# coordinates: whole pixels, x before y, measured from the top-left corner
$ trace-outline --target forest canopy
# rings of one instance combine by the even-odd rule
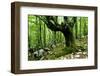
[[[29,54],[28,57],[29,60],[39,60],[56,59],[67,54],[70,54],[74,52],[78,52],[79,50],[84,51],[84,50],[87,51],[87,45],[88,29],[88,17],[83,17],[67,16],[47,16],[33,15],[29,14],[28,17],[28,47],[29,51],[28,49]],[[42,50],[42,52],[44,51],[46,53],[48,54],[45,54],[45,57],[44,57],[44,53],[40,58],[39,53],[40,55],[39,50]],[[34,53],[36,54],[37,51],[37,58],[33,57]],[[50,54],[52,53],[53,55]],[[55,54],[56,52],[57,54]],[[57,55],[57,57],[55,56]]]

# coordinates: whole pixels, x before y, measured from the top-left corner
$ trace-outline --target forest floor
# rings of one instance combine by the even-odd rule
[[[49,54],[48,54],[41,58],[42,61],[42,59],[45,60],[58,60],[71,59],[80,59],[87,58],[88,57],[88,53],[87,48],[88,50],[87,45],[87,38],[83,38],[79,40],[77,40],[75,41],[76,45],[75,43],[75,47],[65,47],[64,45],[60,44],[53,49],[54,50],[49,51]]]

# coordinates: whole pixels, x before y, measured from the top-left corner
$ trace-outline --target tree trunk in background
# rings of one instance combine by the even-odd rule
[[[86,30],[87,28],[85,18],[84,19],[84,37],[86,34]]]
[[[39,32],[38,33],[36,36],[37,38],[37,43],[36,48],[38,48],[40,42],[39,41]],[[36,23],[38,30],[40,29],[39,28],[38,21],[39,21],[36,15]]]
[[[81,28],[81,24],[82,26],[81,20],[81,16],[80,18],[80,39],[81,37],[81,31],[82,33]]]
[[[44,48],[46,45],[46,32],[45,34],[46,30],[45,25],[44,23]]]
[[[40,48],[42,46],[43,48],[42,42],[41,31],[41,20],[39,18],[39,22],[40,30],[40,36],[39,34],[40,38],[39,36]]]
[[[76,40],[78,37],[78,33],[77,35],[78,31],[78,25],[77,27],[78,22],[77,24],[78,21],[76,21],[75,26],[75,34]]]

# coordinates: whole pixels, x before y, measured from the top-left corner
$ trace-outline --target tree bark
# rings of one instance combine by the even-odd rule
[[[80,39],[81,37],[81,31],[82,33],[81,26],[82,25],[81,20],[82,20],[80,16]]]
[[[69,29],[71,28],[67,28],[66,30],[62,32],[65,38],[65,43],[67,47],[72,47],[74,43],[74,37],[73,32]]]
[[[77,40],[78,36],[78,34],[77,36],[78,30],[78,24],[77,26],[78,23],[76,21],[75,26],[75,36]],[[77,19],[77,18],[76,17],[76,19]]]
[[[46,32],[45,34],[46,30],[45,25],[44,23],[44,47],[46,47]]]

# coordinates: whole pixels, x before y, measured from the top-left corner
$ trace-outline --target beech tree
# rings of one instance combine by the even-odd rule
[[[74,37],[73,32],[73,28],[76,23],[77,18],[75,17],[69,17],[71,18],[67,17],[63,17],[63,20],[60,25],[57,21],[58,17],[59,16],[45,16],[43,17],[38,17],[42,20],[43,20],[49,29],[55,32],[60,31],[62,34],[63,32],[63,34],[65,38],[65,43],[67,47],[71,47],[74,43]]]

